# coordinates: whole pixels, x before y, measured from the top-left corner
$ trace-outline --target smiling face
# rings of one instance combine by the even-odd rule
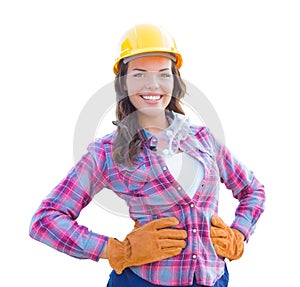
[[[150,118],[162,116],[171,99],[173,89],[174,81],[172,73],[172,63],[170,59],[162,56],[147,56],[134,59],[128,63],[128,68],[126,80],[127,91],[132,104],[137,110],[140,117],[145,117]]]

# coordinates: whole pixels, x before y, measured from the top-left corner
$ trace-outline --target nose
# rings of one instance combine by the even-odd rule
[[[147,75],[146,88],[149,89],[154,90],[158,88],[159,88],[159,84],[158,77],[156,73],[150,73]]]

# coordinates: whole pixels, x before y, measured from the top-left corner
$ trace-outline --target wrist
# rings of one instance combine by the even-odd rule
[[[108,248],[107,247],[108,243],[106,243],[106,245],[104,247],[100,256],[100,258],[104,259],[108,259],[108,254],[107,250]]]

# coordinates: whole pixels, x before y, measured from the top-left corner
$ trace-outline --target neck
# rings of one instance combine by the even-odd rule
[[[155,135],[164,130],[169,126],[169,123],[165,115],[165,112],[159,114],[154,116],[150,116],[142,114],[138,114],[138,118],[139,122],[142,127],[143,128],[147,130],[154,135]]]

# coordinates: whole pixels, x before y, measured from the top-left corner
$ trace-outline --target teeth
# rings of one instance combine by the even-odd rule
[[[158,96],[148,96],[144,95],[143,97],[142,95],[143,99],[148,100],[150,100],[155,101],[160,99],[162,97]]]

